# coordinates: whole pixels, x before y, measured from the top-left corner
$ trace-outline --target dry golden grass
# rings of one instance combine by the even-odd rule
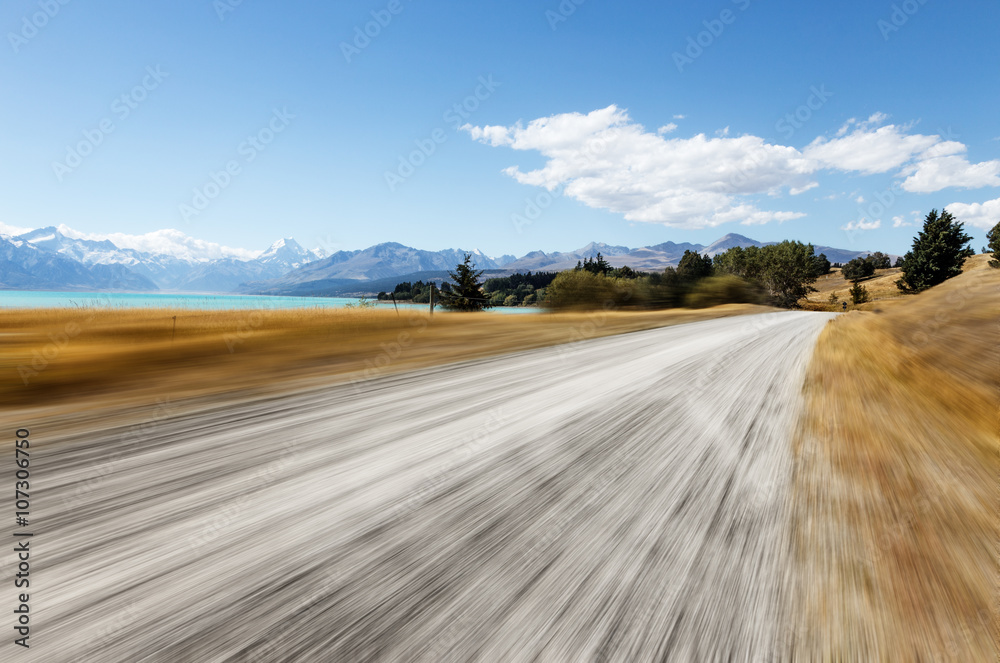
[[[819,339],[806,384],[807,411],[797,449],[795,484],[796,548],[802,570],[794,609],[796,652],[806,660],[997,661],[1000,510],[1000,418],[1000,271],[986,267],[987,256],[976,256],[963,275],[879,313],[854,312],[832,321]]]
[[[807,310],[830,311],[842,311],[841,302],[847,302],[849,311],[864,307],[856,307],[851,303],[850,292],[852,283],[844,278],[840,269],[835,269],[829,274],[820,277],[813,285],[817,292],[810,293],[807,297],[800,301],[800,306]],[[893,268],[877,270],[875,276],[860,283],[868,290],[873,303],[878,302],[884,303],[888,300],[898,300],[904,297],[895,284],[896,280],[900,278],[901,269]],[[831,294],[836,294],[839,301],[835,304],[830,304],[829,299]]]
[[[710,318],[772,310],[748,305],[729,305],[711,309],[638,312],[548,313],[516,315],[440,313],[431,318],[424,312],[362,309],[358,310],[332,309],[235,311],[166,310],[120,308],[16,310],[0,310],[0,395],[5,403],[23,408],[45,408],[49,417],[53,406],[83,409],[106,404],[116,405],[235,392],[265,393],[287,389],[308,379],[361,379],[407,369]]]

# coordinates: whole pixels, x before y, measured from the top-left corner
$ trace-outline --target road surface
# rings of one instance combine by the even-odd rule
[[[3,642],[4,661],[533,661],[772,660],[787,656],[786,610],[791,572],[788,497],[792,468],[790,438],[799,409],[804,367],[828,314],[791,312],[716,320],[592,340],[184,414],[154,414],[140,427],[103,428],[98,421],[55,440],[33,429],[36,534],[32,543],[30,651]],[[15,562],[9,547],[1,561],[9,579]]]

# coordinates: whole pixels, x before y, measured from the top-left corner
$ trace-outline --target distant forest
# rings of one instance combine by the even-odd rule
[[[524,273],[518,273],[503,277],[489,278],[484,281],[482,289],[489,299],[492,306],[533,306],[545,300],[545,290],[557,276],[557,272]],[[408,281],[397,284],[391,293],[384,291],[378,293],[378,300],[388,300],[393,298],[397,301],[409,301],[415,303],[429,303],[431,282],[425,283],[419,280],[415,282]],[[451,288],[451,283],[445,281],[437,286],[439,292],[448,292]]]

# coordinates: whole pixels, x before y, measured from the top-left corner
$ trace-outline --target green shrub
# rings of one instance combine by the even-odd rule
[[[626,305],[635,305],[643,299],[639,292],[640,286],[633,280],[611,278],[580,269],[561,272],[546,289],[546,305],[558,309],[610,309]]]
[[[759,303],[763,298],[763,294],[759,288],[735,276],[729,275],[723,275],[704,278],[697,282],[685,299],[685,304],[690,308],[705,308],[732,303]]]
[[[850,291],[852,302],[855,305],[861,304],[870,301],[869,293],[865,287],[856,281]]]

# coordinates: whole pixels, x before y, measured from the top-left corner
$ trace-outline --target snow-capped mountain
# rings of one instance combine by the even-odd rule
[[[309,263],[288,273],[276,282],[292,284],[305,281],[354,280],[371,280],[422,271],[432,271],[453,270],[463,259],[467,252],[459,249],[447,249],[439,251],[428,251],[411,248],[395,242],[389,242],[376,245],[363,250],[349,251],[339,251],[326,258]],[[498,269],[499,265],[495,261],[479,252],[467,251],[473,255],[473,262],[477,269]]]
[[[240,260],[251,260],[260,255],[258,251],[230,247],[192,237],[177,229],[163,229],[139,235],[125,233],[93,234],[79,232],[65,225],[59,225],[56,230],[66,237],[72,239],[98,241],[108,240],[121,249],[130,249],[145,254],[170,257],[186,262],[207,262],[218,259],[229,258]]]
[[[276,279],[291,271],[321,259],[318,255],[305,249],[292,238],[284,238],[274,243],[257,257],[251,260],[240,260],[226,258],[196,265],[176,287],[181,290],[227,292],[237,290],[241,284],[254,281]]]
[[[170,290],[224,292],[234,291],[242,282],[276,278],[311,261],[317,260],[320,256],[303,248],[292,238],[281,239],[262,252],[235,249],[193,238],[171,229],[140,235],[115,234],[104,236],[88,235],[64,226],[51,226],[22,233],[15,239],[44,252],[59,255],[88,267],[122,268],[139,279],[136,283],[151,282],[152,287]],[[128,245],[121,247],[116,241]]]
[[[148,291],[157,289],[155,283],[119,264],[99,264],[87,265],[78,260],[60,253],[39,248],[30,242],[0,234],[0,289],[90,290]]]
[[[150,290],[155,289],[196,292],[259,292],[268,294],[326,292],[346,284],[363,289],[364,282],[435,272],[440,276],[461,262],[467,252],[460,249],[420,250],[391,241],[360,250],[341,251],[328,255],[322,250],[307,250],[291,238],[280,239],[262,251],[235,249],[189,236],[172,228],[139,235],[116,233],[105,235],[85,234],[62,225],[29,230],[14,237],[0,234],[0,288],[45,289],[73,288]],[[762,242],[737,234],[729,234],[708,245],[670,242],[636,248],[594,242],[571,252],[532,251],[520,258],[508,254],[494,259],[477,249],[469,251],[477,269],[515,271],[559,271],[572,268],[580,261],[602,255],[612,266],[628,266],[640,271],[658,271],[677,264],[686,250],[713,256],[733,247],[765,246]],[[816,253],[825,253],[832,262],[844,262],[867,252],[815,247]],[[16,228],[5,224],[0,230]]]
[[[322,259],[326,256],[319,252],[306,250],[292,238],[284,238],[275,242],[266,250],[254,259],[264,265],[281,265],[285,270],[296,269],[307,263]]]

